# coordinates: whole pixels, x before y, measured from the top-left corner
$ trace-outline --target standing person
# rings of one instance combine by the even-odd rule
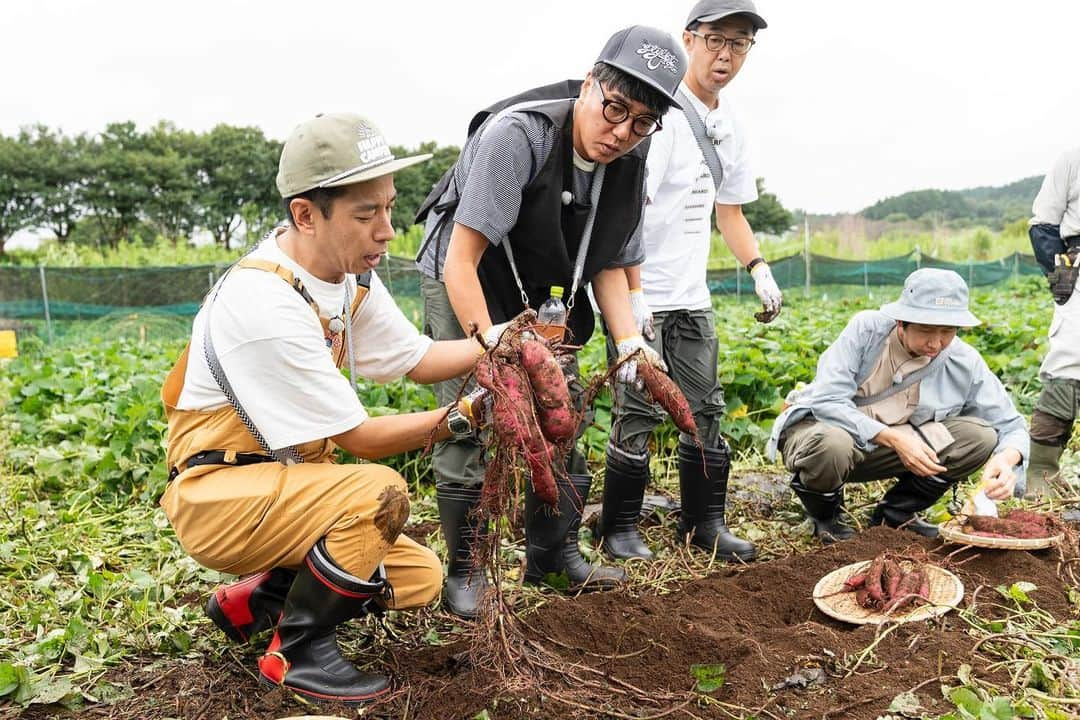
[[[945,492],[982,467],[981,484],[987,495],[993,500],[1007,499],[1021,483],[1030,443],[1025,423],[1004,387],[976,350],[956,336],[959,328],[973,327],[981,322],[968,310],[968,288],[960,276],[952,271],[924,267],[908,276],[899,299],[876,310],[858,312],[820,358],[814,380],[775,421],[768,446],[770,460],[780,448],[786,467],[794,473],[790,484],[813,522],[814,534],[826,544],[851,537],[853,529],[840,521],[844,484],[896,477],[897,481],[884,495],[871,515],[870,524],[906,528],[927,537],[937,537],[937,527],[915,516],[935,503]]]
[[[745,133],[731,102],[722,92],[741,69],[760,29],[767,25],[750,0],[701,0],[690,11],[682,37],[690,62],[677,96],[683,106],[664,117],[665,131],[652,142],[648,157],[647,204],[644,223],[645,263],[625,270],[637,327],[670,368],[671,376],[690,402],[705,450],[681,436],[678,449],[682,510],[677,530],[680,543],[688,542],[723,559],[752,560],[757,552],[752,544],[731,534],[726,525],[725,512],[731,452],[719,429],[725,402],[717,376],[718,348],[710,293],[706,281],[711,232],[711,209],[715,207],[716,225],[738,262],[749,270],[764,308],[760,320],[768,323],[780,313],[782,296],[741,208],[757,198],[756,180],[749,162]],[[607,454],[603,506],[597,532],[606,554],[619,558],[652,558],[652,553],[639,534],[636,524],[649,478],[649,439],[664,415],[642,392],[626,385],[619,390]],[[615,335],[609,334],[609,358],[615,358]]]
[[[641,141],[658,131],[685,69],[685,57],[671,35],[650,27],[634,26],[616,32],[607,42],[582,84],[568,82],[530,90],[478,114],[459,160],[425,202],[417,221],[427,218],[426,237],[416,260],[422,279],[427,327],[434,338],[460,338],[473,322],[490,341],[497,337],[490,327],[528,307],[539,308],[555,285],[567,289],[569,340],[583,345],[593,333],[594,317],[584,289],[590,282],[602,315],[617,338],[617,355],[626,359],[640,351],[645,362],[663,365],[634,326],[624,267],[642,262],[640,223],[644,191],[646,144]],[[441,520],[450,558],[444,598],[450,612],[472,618],[487,580],[470,570],[471,545],[485,532],[472,512],[478,502],[483,474],[480,445],[470,440],[441,443],[433,452]],[[591,565],[581,556],[577,533],[592,478],[579,455],[570,470],[570,484],[560,486],[557,515],[542,507],[527,484],[525,530],[528,583],[540,583],[560,574],[571,588],[609,587],[626,579],[622,570]],[[634,381],[637,368],[632,360],[620,370],[620,381]],[[456,396],[460,381],[438,387],[441,400]]]
[[[1055,302],[1048,340],[1049,348],[1040,369],[1040,378],[1043,384],[1031,421],[1031,460],[1029,466],[1028,493],[1034,495],[1057,495],[1051,482],[1060,476],[1060,457],[1071,436],[1080,405],[1080,303],[1077,299],[1077,277],[1080,272],[1080,147],[1062,154],[1044,180],[1034,203],[1029,232],[1036,257],[1047,274]]]
[[[215,591],[206,607],[211,619],[233,640],[245,640],[258,631],[277,626],[258,667],[261,679],[314,699],[361,702],[386,692],[391,685],[384,675],[359,671],[341,656],[334,629],[345,621],[387,608],[402,609],[424,606],[438,596],[442,567],[432,552],[400,533],[411,510],[405,480],[395,471],[379,464],[334,464],[335,447],[370,461],[424,446],[433,434],[438,440],[469,432],[476,422],[470,400],[439,410],[370,418],[340,368],[384,383],[404,375],[426,384],[466,372],[477,361],[479,345],[475,340],[436,342],[419,334],[394,303],[374,271],[394,234],[390,216],[396,194],[391,173],[431,157],[394,158],[381,132],[365,118],[348,114],[320,115],[298,126],[283,146],[277,179],[289,225],[276,229],[219,281],[195,318],[190,343],[166,379],[162,392],[168,419],[169,483],[160,501],[183,547],[199,564],[223,572],[252,575]]]

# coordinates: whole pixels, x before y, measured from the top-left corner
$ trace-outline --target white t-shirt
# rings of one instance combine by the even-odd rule
[[[331,437],[361,424],[368,416],[346,378],[333,363],[322,326],[307,302],[277,274],[257,269],[235,268],[219,282],[220,290],[213,304],[213,344],[220,363],[238,399],[270,446],[276,449]],[[405,375],[417,365],[432,343],[403,314],[373,271],[369,291],[352,323],[355,374],[384,383]],[[194,319],[187,370],[177,407],[183,410],[214,410],[229,404],[214,380],[204,359],[203,336],[208,301]],[[340,283],[327,283],[310,274],[281,250],[277,242],[278,228],[248,257],[276,262],[293,271],[318,305],[320,317],[329,318],[343,314],[347,282],[354,297],[357,282],[352,274]]]
[[[689,123],[682,110],[673,108],[663,117],[663,129],[654,135],[648,152],[643,242],[645,250],[645,261],[641,269],[643,292],[652,311],[709,309],[711,302],[706,276],[711,234],[713,204],[740,205],[757,200],[756,180],[749,161],[745,132],[728,98],[721,96],[718,108],[710,111],[683,83],[682,88],[707,128],[713,128],[713,143],[725,174],[719,193],[715,192],[712,178]]]

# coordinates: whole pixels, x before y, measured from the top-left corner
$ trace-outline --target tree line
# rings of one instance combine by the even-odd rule
[[[70,135],[43,125],[25,128],[13,136],[0,135],[0,257],[6,241],[22,229],[52,234],[57,242],[115,248],[121,239],[141,239],[148,243],[161,236],[178,243],[204,233],[225,249],[250,243],[283,218],[283,208],[274,183],[282,142],[266,136],[260,128],[219,125],[203,133],[180,129],[165,120],[143,131],[132,122],[109,123],[101,133]],[[433,160],[395,173],[398,196],[393,217],[400,232],[410,227],[418,207],[435,182],[458,159],[459,147],[426,142],[415,148],[393,147],[394,155],[432,153]],[[792,216],[757,180],[762,199],[743,208],[754,230],[779,233],[791,226]]]

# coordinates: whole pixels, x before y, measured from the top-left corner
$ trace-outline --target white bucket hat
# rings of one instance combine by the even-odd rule
[[[981,324],[980,320],[969,311],[969,290],[963,278],[954,271],[934,268],[924,268],[915,271],[907,277],[900,297],[897,301],[881,306],[880,311],[892,319],[918,324],[960,327],[972,327]]]

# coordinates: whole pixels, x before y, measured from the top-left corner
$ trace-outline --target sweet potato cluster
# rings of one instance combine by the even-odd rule
[[[1031,539],[1052,537],[1060,532],[1057,519],[1052,515],[1018,509],[1014,509],[1001,517],[974,515],[967,517],[963,530],[969,534],[984,537],[1018,539]]]
[[[491,502],[490,507],[497,507],[510,477],[516,469],[527,467],[536,497],[553,506],[557,501],[556,476],[565,473],[565,459],[582,418],[572,402],[563,369],[548,343],[528,330],[534,315],[530,312],[522,315],[502,335],[497,345],[489,349],[478,362],[475,372],[477,383],[490,392],[492,400],[491,435],[494,453],[485,471],[484,499]]]
[[[857,603],[863,608],[891,613],[912,605],[928,602],[930,597],[929,578],[924,567],[917,564],[905,562],[890,553],[882,553],[873,559],[865,571],[852,576],[844,583],[843,591],[855,593]]]

